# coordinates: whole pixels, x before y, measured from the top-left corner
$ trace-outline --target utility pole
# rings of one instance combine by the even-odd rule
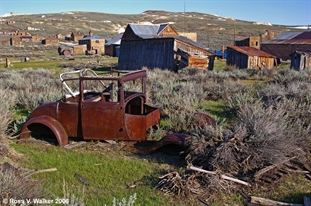
[[[236,39],[235,35],[236,31],[235,30],[236,30],[235,25],[235,21],[232,23],[234,23],[234,40],[233,45],[235,46]]]
[[[185,14],[186,16],[186,11],[185,0],[184,1],[184,32],[186,32],[186,19]]]

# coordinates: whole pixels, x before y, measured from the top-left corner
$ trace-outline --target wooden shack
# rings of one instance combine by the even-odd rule
[[[174,71],[184,67],[188,66],[190,61],[194,65],[195,58],[189,61],[193,57],[204,56],[208,61],[208,66],[205,65],[203,69],[213,69],[213,64],[214,54],[208,51],[206,47],[183,36],[179,36],[177,32],[168,24],[147,25],[133,24],[129,24],[126,29],[121,39],[120,54],[118,61],[118,69],[123,70],[133,70],[140,69],[143,67],[147,67],[151,69],[156,68],[166,69]],[[183,54],[187,52],[187,56]],[[188,60],[184,60],[185,57]]]
[[[248,68],[251,69],[256,69],[273,68],[276,60],[275,56],[272,55],[258,49],[252,47],[240,46],[231,46],[227,47],[227,57],[226,61],[227,65],[237,67],[235,68],[244,69]]]
[[[290,68],[298,71],[303,70],[307,68],[311,68],[311,52],[297,51],[296,51],[291,54],[291,63]]]

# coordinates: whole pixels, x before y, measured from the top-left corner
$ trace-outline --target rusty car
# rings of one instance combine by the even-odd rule
[[[34,134],[39,134],[43,136],[51,136],[56,138],[57,142],[60,146],[68,145],[69,139],[86,140],[109,140],[122,141],[143,142],[147,140],[147,131],[153,127],[159,126],[160,120],[160,109],[147,104],[146,87],[146,82],[147,74],[145,70],[127,71],[112,70],[100,73],[90,69],[79,70],[61,73],[59,77],[62,85],[63,96],[57,101],[40,105],[32,113],[21,129],[20,138],[28,138]],[[169,134],[158,141],[149,141],[149,145],[141,149],[137,143],[137,151],[144,153],[148,153],[153,151],[164,145],[171,144],[182,146],[186,145],[186,140],[191,138],[188,134]]]

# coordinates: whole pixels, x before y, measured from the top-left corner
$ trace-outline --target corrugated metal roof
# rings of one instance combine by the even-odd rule
[[[79,40],[87,40],[100,39],[105,39],[99,36],[95,36],[97,35],[93,36],[88,36],[84,37],[81,39]]]
[[[297,36],[303,32],[282,32],[282,33],[272,39],[273,40],[288,40],[293,38]]]
[[[270,40],[266,42],[262,42],[261,44],[311,44],[311,32],[307,31],[308,32],[284,32]]]
[[[227,47],[230,48],[247,55],[252,56],[269,57],[271,57],[275,58],[276,57],[272,55],[263,51],[252,47],[242,46],[231,46]]]
[[[122,34],[121,34],[117,35],[117,36],[110,39],[109,39],[105,45],[110,46],[108,45],[116,44],[120,44],[122,36],[124,35]]]
[[[152,25],[134,24],[129,24],[129,25],[134,33],[138,36],[144,39],[153,38],[163,31],[163,29],[169,24],[156,24]]]

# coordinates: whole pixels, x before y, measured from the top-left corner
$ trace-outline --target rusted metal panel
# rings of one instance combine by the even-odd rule
[[[123,149],[127,150],[132,151],[136,153],[143,154],[148,154],[155,151],[160,148],[167,145],[176,145],[180,146],[181,150],[183,150],[187,149],[190,145],[193,139],[192,136],[185,134],[178,133],[174,133],[174,134],[167,135],[158,141],[148,141],[140,142],[129,144]]]
[[[274,58],[275,56],[272,55],[268,53],[258,49],[252,47],[242,46],[231,46],[227,47],[230,48],[247,55],[253,56],[270,57]]]
[[[21,138],[29,138],[30,134],[30,130],[38,132],[42,134],[49,135],[53,134],[57,140],[60,146],[64,146],[64,145],[68,144],[68,136],[66,132],[60,123],[55,119],[49,116],[45,115],[41,115],[41,116],[31,118],[31,119],[26,122],[21,131],[20,139]]]

